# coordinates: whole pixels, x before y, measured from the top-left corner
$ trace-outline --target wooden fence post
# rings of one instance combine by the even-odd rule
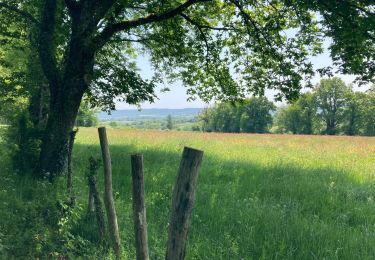
[[[120,258],[121,250],[119,233],[118,226],[116,211],[113,198],[112,183],[112,174],[111,161],[108,143],[106,132],[106,127],[99,127],[98,129],[103,160],[104,170],[104,182],[105,186],[104,199],[105,206],[106,208],[109,227],[109,234],[111,238],[114,251],[118,260]]]
[[[198,174],[203,156],[203,151],[185,147],[183,153],[176,182],[173,193],[172,204],[169,226],[166,256],[166,260],[180,260],[184,259],[188,231],[190,224],[192,211],[195,198]]]
[[[89,192],[89,203],[88,208],[89,206],[88,212],[89,214],[95,212],[96,219],[97,221],[99,234],[99,238],[101,242],[104,242],[106,231],[104,216],[104,213],[102,205],[100,198],[96,180],[96,173],[99,167],[99,161],[94,159],[95,158],[91,157],[89,159],[89,165],[87,177],[88,178]]]
[[[93,197],[93,202],[95,209],[95,216],[97,221],[100,241],[103,242],[105,237],[106,231],[104,216],[104,212],[102,206],[97,185],[96,178],[94,175],[92,175],[88,177],[88,183],[90,191]]]
[[[133,187],[133,208],[134,226],[135,234],[136,250],[137,260],[149,260],[147,231],[146,212],[145,204],[144,185],[143,159],[143,155],[139,154],[132,154],[131,157],[132,179]]]
[[[68,149],[68,168],[67,183],[67,187],[70,198],[70,202],[71,206],[74,206],[75,204],[75,197],[73,187],[73,177],[72,160],[72,156],[74,143],[75,137],[78,131],[78,129],[77,129],[70,131],[70,135]]]

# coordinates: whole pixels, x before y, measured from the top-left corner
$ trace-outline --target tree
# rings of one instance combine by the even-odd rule
[[[369,136],[375,136],[375,85],[374,85],[368,90],[370,91],[367,91],[365,100],[363,103],[363,114],[362,118],[364,123],[364,127],[363,134]]]
[[[236,133],[240,132],[239,117],[240,119],[241,113],[237,105],[229,102],[222,102],[212,107],[204,109],[199,115],[198,118],[202,125],[202,130],[208,132],[236,132]]]
[[[240,133],[238,132],[257,133],[263,133],[267,132],[269,127],[272,123],[272,118],[271,111],[275,110],[275,107],[273,103],[269,101],[264,97],[252,97],[252,98],[244,100],[240,102],[230,103],[232,102],[225,102],[217,104],[213,107],[203,110],[198,119],[202,122],[202,130],[206,131]]]
[[[361,92],[357,92],[349,91],[347,98],[347,102],[346,109],[344,113],[344,133],[347,135],[359,135],[364,132],[363,127],[364,129],[365,120],[364,115],[365,117],[365,109],[366,101],[367,97],[365,93]]]
[[[303,125],[301,116],[300,112],[300,107],[295,104],[291,104],[286,107],[281,108],[280,107],[275,116],[275,124],[277,127],[277,132],[282,133],[287,133],[291,132],[293,134],[300,134],[302,131]]]
[[[318,113],[322,120],[325,122],[326,128],[324,131],[325,134],[333,135],[337,133],[338,131],[337,127],[343,122],[344,118],[344,113],[346,108],[347,96],[351,89],[338,77],[327,79],[322,79],[319,83],[314,90],[316,97],[317,105],[318,109]]]
[[[280,133],[286,133],[290,132],[294,134],[313,134],[315,130],[316,112],[316,104],[315,99],[312,93],[308,92],[301,95],[297,100],[285,107],[279,109],[276,114],[275,119],[275,125]]]
[[[301,134],[313,134],[315,130],[316,115],[317,111],[316,102],[315,96],[312,93],[308,92],[300,96],[297,101],[297,104],[301,110],[302,122]]]
[[[167,126],[166,124],[167,129],[172,130],[173,128],[173,124],[172,117],[173,116],[169,115],[167,117]]]
[[[266,99],[268,98],[262,97],[257,98],[253,97],[243,103],[242,107],[243,107],[239,124],[240,126],[241,132],[256,133],[263,133],[267,132],[271,124],[272,126],[272,116],[270,112],[276,109],[275,105],[271,102]]]
[[[198,117],[198,121],[200,125],[200,129],[205,132],[210,132],[214,131],[213,122],[212,123],[213,117],[212,113],[215,112],[210,108],[204,108],[201,113],[199,113]]]
[[[239,0],[218,1],[210,0],[161,1],[79,0],[43,0],[1,0],[0,6],[7,16],[18,17],[19,22],[36,27],[39,58],[50,91],[49,114],[42,143],[39,164],[39,172],[50,173],[51,179],[65,171],[67,164],[67,146],[83,95],[87,94],[93,104],[109,109],[114,107],[113,98],[119,96],[128,103],[138,103],[142,101],[153,101],[155,82],[143,80],[137,73],[132,57],[139,51],[148,53],[157,77],[161,73],[171,79],[180,79],[188,88],[188,93],[193,97],[199,95],[205,100],[213,99],[231,100],[249,93],[262,94],[267,87],[279,89],[278,98],[294,98],[301,87],[301,80],[309,80],[313,74],[312,64],[308,60],[309,55],[321,52],[320,41],[321,31],[332,37],[335,62],[342,65],[343,70],[360,71],[365,79],[373,79],[373,62],[374,39],[373,34],[375,26],[371,1],[360,0],[354,1],[303,1],[258,1],[254,2]],[[284,32],[294,30],[296,34],[287,37]],[[316,13],[321,13],[321,20],[313,19]],[[342,55],[337,51],[340,47],[345,50]],[[5,25],[4,20],[2,15],[0,24]]]

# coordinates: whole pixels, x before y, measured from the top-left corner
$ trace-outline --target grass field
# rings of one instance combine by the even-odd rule
[[[204,159],[199,178],[197,196],[189,237],[187,259],[375,259],[375,138],[351,137],[233,134],[224,134],[185,132],[174,132],[109,129],[107,132],[112,156],[114,189],[124,254],[128,259],[135,259],[132,214],[130,162],[130,153],[144,153],[147,216],[151,259],[163,259],[167,237],[168,217],[172,191],[182,150],[185,145],[205,151]],[[84,174],[87,168],[89,155],[100,159],[100,148],[96,129],[82,128],[79,132],[74,150],[75,188],[79,204],[86,208],[87,190]],[[78,229],[77,233],[85,238],[85,233]],[[10,195],[0,192],[0,199]],[[6,193],[18,196],[16,191]],[[0,253],[1,249],[1,234],[0,230]],[[6,206],[0,206],[1,211]]]

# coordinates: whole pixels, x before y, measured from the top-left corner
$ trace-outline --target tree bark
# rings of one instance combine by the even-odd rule
[[[42,142],[40,157],[39,161],[38,174],[44,177],[48,177],[51,182],[59,175],[67,173],[68,166],[69,146],[70,134],[73,129],[76,117],[84,91],[75,90],[77,91],[67,91],[58,98],[55,97],[51,98],[50,113]]]
[[[327,128],[326,133],[329,135],[335,135],[336,131],[335,126],[335,122],[331,119],[330,118],[327,122]]]
[[[69,137],[70,133],[73,129],[75,121],[83,95],[88,88],[92,77],[96,50],[90,47],[90,39],[96,27],[96,23],[90,23],[92,17],[83,13],[87,11],[84,9],[72,9],[70,13],[72,18],[70,40],[64,54],[64,61],[59,67],[55,54],[54,38],[57,20],[57,0],[51,0],[44,3],[41,20],[39,43],[39,55],[43,71],[49,83],[50,91],[50,105],[49,114],[42,143],[39,161],[36,174],[40,176],[48,177],[51,182],[58,176],[66,173],[68,167]]]

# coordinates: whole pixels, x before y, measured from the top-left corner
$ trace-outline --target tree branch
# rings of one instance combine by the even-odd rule
[[[130,39],[132,38],[122,38],[118,39],[111,40],[108,42],[127,42],[140,43],[150,41],[150,39],[148,38]]]
[[[181,16],[187,21],[192,24],[201,29],[207,29],[221,31],[230,31],[230,30],[234,31],[235,29],[236,28],[222,27],[213,27],[208,25],[204,25],[197,22],[187,15],[183,13],[178,14]]]
[[[330,6],[323,2],[320,3],[330,12],[334,15],[336,15],[340,17],[345,21],[347,20],[347,15],[333,9]],[[340,28],[340,25],[337,25],[337,21],[335,19],[331,19],[328,15],[323,15],[324,18],[330,21],[332,25],[334,25],[338,28]],[[375,41],[375,37],[371,35],[368,31],[362,31],[363,34],[367,37],[373,41]],[[358,6],[349,4],[350,6],[354,8],[357,8],[362,11],[365,11],[361,9]],[[351,26],[356,29],[358,28],[358,25],[351,23]],[[369,16],[371,14],[370,12]]]
[[[200,25],[200,24],[193,20],[188,16],[183,13],[181,13],[180,16],[181,16],[190,23],[197,27],[197,28],[199,31],[202,39],[205,43],[206,49],[206,64],[208,68],[209,60],[209,56],[210,48],[207,37],[206,36]]]
[[[17,7],[13,6],[10,5],[2,2],[0,2],[0,9],[3,8],[13,12],[16,13],[24,18],[25,18],[35,24],[39,26],[40,24],[40,23],[34,16],[27,12],[19,9]]]
[[[244,21],[247,25],[247,26],[251,25],[254,29],[259,42],[261,39],[260,35],[264,37],[263,38],[265,41],[269,46],[272,50],[274,48],[273,45],[268,38],[258,26],[256,22],[249,16],[239,2],[235,0],[230,0],[239,10],[242,16]],[[250,34],[249,30],[248,33]]]
[[[94,40],[94,46],[98,49],[102,47],[113,35],[121,31],[127,30],[133,28],[144,25],[169,19],[176,16],[191,6],[197,3],[213,1],[211,0],[187,0],[186,2],[170,10],[163,13],[157,14],[152,13],[147,16],[132,20],[125,21],[113,24],[109,24]]]

